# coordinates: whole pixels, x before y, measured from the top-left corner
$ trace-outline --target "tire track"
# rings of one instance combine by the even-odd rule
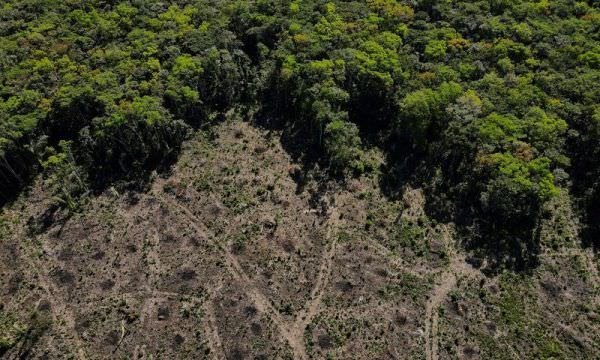
[[[246,294],[255,305],[258,310],[268,315],[273,323],[277,326],[279,332],[291,347],[296,358],[305,359],[306,356],[303,344],[298,343],[297,339],[293,336],[288,323],[279,312],[264,295],[258,289],[250,278],[243,269],[233,254],[221,245],[211,239],[212,237],[205,236],[208,242],[219,250],[223,258],[230,273],[236,281],[242,284],[246,284]],[[199,234],[205,235],[210,232],[204,226],[200,226],[202,223],[189,209],[170,199],[157,195],[158,198],[163,202],[178,209],[185,217],[193,228]]]
[[[65,334],[72,334],[70,338],[74,343],[75,355],[78,359],[83,360],[88,358],[85,350],[85,346],[83,342],[75,329],[75,316],[73,310],[66,304],[68,303],[63,296],[57,295],[59,291],[47,273],[41,271],[41,269],[47,269],[49,264],[52,269],[60,268],[54,259],[49,255],[45,257],[46,263],[41,260],[36,261],[39,257],[34,254],[25,252],[22,257],[29,269],[37,280],[37,283],[45,294],[50,305],[50,313],[52,320],[51,326],[58,329],[62,328]],[[42,240],[40,242],[43,249],[47,254],[51,253],[50,249],[46,249]],[[18,232],[22,239],[28,238],[22,231]],[[24,224],[19,228],[25,229]]]
[[[439,352],[438,347],[438,325],[439,315],[437,310],[439,306],[444,300],[450,291],[456,286],[457,280],[456,276],[450,272],[445,272],[442,276],[442,281],[434,290],[432,295],[426,305],[426,323],[425,332],[426,360],[438,360],[438,356]]]
[[[466,262],[464,256],[458,254],[451,244],[451,239],[450,235],[446,230],[445,235],[448,256],[451,260],[447,270],[442,273],[440,282],[433,290],[433,292],[426,305],[425,311],[426,315],[425,334],[425,351],[427,360],[439,360],[439,341],[438,337],[439,325],[439,317],[438,308],[443,302],[451,291],[456,288],[458,279],[472,275],[476,276],[479,272]]]
[[[329,244],[328,248],[323,255],[314,287],[311,292],[310,298],[293,320],[289,321],[274,307],[269,299],[260,290],[242,267],[236,257],[229,249],[214,241],[215,237],[204,236],[211,245],[218,249],[223,258],[230,273],[236,281],[247,285],[245,290],[246,294],[254,304],[258,310],[268,315],[277,328],[282,337],[292,349],[295,359],[308,359],[304,342],[304,332],[307,326],[318,313],[322,302],[322,298],[329,283],[337,242],[334,231],[339,225],[339,216],[336,208],[333,207],[327,222],[328,229],[326,235],[326,240]],[[196,232],[201,235],[212,234],[190,210],[173,199],[164,197],[155,193],[155,195],[159,200],[182,213]],[[216,318],[209,321],[213,328],[211,332],[217,332],[215,337],[213,333],[213,347],[222,346],[216,328]]]
[[[209,345],[214,353],[214,359],[225,359],[226,357],[224,351],[224,349],[219,332],[214,310],[214,305],[212,299],[206,299],[204,306],[205,313],[207,317],[207,326],[209,330],[207,334]]]
[[[339,215],[336,207],[333,207],[327,223],[328,228],[326,235],[326,240],[330,243],[328,249],[323,255],[314,288],[311,292],[310,298],[303,308],[295,318],[292,330],[295,338],[302,340],[302,345],[304,348],[304,332],[307,326],[311,323],[313,318],[319,313],[319,309],[321,305],[323,296],[330,280],[332,270],[333,260],[335,256],[337,244],[337,238],[334,230],[338,228],[339,224]]]

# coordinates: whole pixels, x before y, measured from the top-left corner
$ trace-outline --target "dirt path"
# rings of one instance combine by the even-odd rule
[[[304,359],[306,357],[303,344],[299,344],[297,340],[290,332],[290,327],[278,310],[274,308],[270,301],[266,297],[254,284],[254,283],[246,273],[241,266],[234,255],[230,251],[214,241],[209,236],[204,236],[214,246],[218,249],[222,256],[230,273],[234,278],[238,282],[246,285],[246,294],[255,305],[258,310],[268,315],[271,320],[277,327],[279,332],[292,348],[296,357]],[[209,233],[208,229],[201,226],[202,222],[186,207],[171,199],[156,195],[158,198],[165,203],[179,210],[187,219],[196,232],[203,235]]]
[[[158,230],[155,230],[153,236],[148,237],[147,248],[144,248],[144,250],[146,258],[145,265],[148,277],[149,277],[149,282],[144,286],[146,291],[150,292],[154,292],[154,287],[158,282],[160,278],[159,270],[161,267],[161,260],[159,255],[160,251],[160,235]]]
[[[450,258],[450,263],[447,269],[441,275],[440,281],[433,290],[431,295],[426,305],[425,346],[426,360],[439,360],[439,340],[438,336],[439,324],[439,317],[438,308],[457,285],[458,279],[470,276],[476,276],[480,273],[467,263],[464,257],[456,252],[452,243],[450,233],[446,232],[445,236],[446,240],[447,253]]]
[[[213,300],[221,288],[220,286],[211,291],[207,298],[175,292],[168,291],[148,290],[143,290],[121,293],[117,295],[123,297],[132,296],[145,299],[155,299],[159,298],[176,299],[183,297],[188,300],[194,300],[202,304],[202,307],[206,316],[204,319],[206,322],[205,326],[207,339],[213,359],[217,360],[226,359],[225,354],[223,351],[223,346],[216,322],[214,308],[214,304]],[[138,345],[134,348],[132,359],[152,359],[152,356],[147,356],[146,351],[146,345]]]
[[[84,342],[80,338],[75,329],[75,316],[72,310],[65,304],[68,302],[61,298],[57,299],[56,294],[56,289],[49,279],[44,275],[37,272],[39,284],[45,291],[47,299],[50,304],[52,320],[52,326],[60,326],[64,323],[65,330],[64,332],[72,335],[72,338],[75,344],[77,358],[81,360],[87,359]],[[31,264],[31,269],[36,268],[40,268],[41,265],[37,265]]]
[[[328,285],[337,242],[335,229],[339,226],[339,215],[336,208],[332,208],[327,223],[328,228],[326,238],[329,243],[329,247],[324,253],[314,286],[310,298],[303,308],[297,315],[293,321],[287,321],[255,284],[239,263],[236,257],[229,249],[214,241],[214,237],[203,236],[218,249],[222,256],[230,273],[236,281],[246,285],[245,292],[249,298],[260,312],[267,314],[278,329],[279,333],[292,349],[295,359],[307,359],[304,338],[304,330],[318,312],[321,305],[323,295]],[[173,199],[155,194],[159,200],[182,213],[196,232],[205,236],[210,232],[190,210]],[[211,328],[211,345],[216,348],[222,347],[216,326],[216,320],[213,313],[213,318],[208,320]],[[214,349],[217,353],[220,349]]]
[[[442,276],[441,282],[435,288],[432,295],[426,305],[426,325],[425,332],[426,354],[426,360],[438,360],[438,323],[439,315],[437,311],[438,307],[444,300],[448,294],[456,285],[457,280],[455,274],[450,272],[445,272]]]
[[[326,238],[329,243],[329,247],[324,253],[318,273],[315,285],[311,292],[310,298],[301,311],[297,315],[292,328],[292,334],[297,340],[302,342],[304,348],[304,332],[307,326],[311,323],[313,318],[319,313],[319,309],[321,305],[323,296],[329,283],[332,270],[332,266],[336,251],[337,241],[337,234],[335,230],[339,227],[339,215],[336,207],[333,207],[327,222],[327,229]]]
[[[219,332],[214,310],[214,306],[213,299],[206,299],[204,303],[204,309],[206,317],[207,327],[209,331],[207,333],[209,345],[215,359],[224,359],[226,358],[224,350]],[[213,293],[219,292],[217,288]],[[213,297],[214,293],[210,296]]]
[[[73,342],[77,359],[84,360],[88,358],[85,350],[85,346],[75,329],[75,315],[71,308],[67,305],[68,301],[58,294],[59,292],[50,276],[50,273],[42,271],[42,269],[56,269],[61,267],[49,256],[42,258],[31,253],[24,253],[22,258],[25,262],[28,268],[33,274],[37,280],[37,284],[41,287],[46,296],[46,300],[50,303],[50,312],[52,320],[52,325],[55,329],[62,328],[64,331],[56,331],[59,333],[70,334]],[[45,253],[49,253],[50,250],[45,247],[42,239],[41,245]],[[20,238],[23,239],[29,238],[23,233],[19,231]],[[24,229],[25,225],[19,228]],[[25,249],[30,247],[22,247]]]

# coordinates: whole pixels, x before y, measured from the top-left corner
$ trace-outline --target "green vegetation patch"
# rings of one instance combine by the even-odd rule
[[[23,324],[16,320],[11,315],[4,312],[0,312],[0,355],[15,346],[19,341],[26,333],[28,328]]]
[[[0,161],[0,202],[9,202],[41,172],[51,182],[57,205],[77,211],[79,198],[115,185],[142,189],[154,170],[166,171],[179,154],[192,129],[203,129],[209,134],[211,125],[225,118],[250,118],[283,134],[281,139],[294,157],[325,170],[330,176],[342,178],[373,172],[381,175],[389,193],[399,192],[408,181],[427,189],[427,203],[433,213],[462,225],[482,247],[493,248],[500,238],[516,238],[529,253],[536,248],[535,228],[546,204],[566,189],[578,199],[585,222],[584,237],[589,243],[597,240],[600,161],[600,90],[594,84],[600,83],[598,24],[600,13],[597,2],[533,1],[448,1],[444,2],[381,0],[357,1],[223,1],[179,0],[65,1],[7,0],[0,9]],[[228,206],[240,214],[250,204],[246,195],[227,187]],[[208,177],[195,186],[208,190]],[[241,138],[238,151],[250,151]],[[382,151],[384,164],[373,155]]]

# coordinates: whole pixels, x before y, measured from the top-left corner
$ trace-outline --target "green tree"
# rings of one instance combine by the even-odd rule
[[[332,167],[335,172],[342,173],[349,170],[359,172],[364,172],[363,156],[364,156],[361,146],[361,141],[358,128],[355,124],[341,120],[334,120],[327,125],[325,129],[324,144],[325,151]]]

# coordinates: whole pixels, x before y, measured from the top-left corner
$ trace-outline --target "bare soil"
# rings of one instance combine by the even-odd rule
[[[39,223],[52,203],[40,183],[1,214],[4,226],[0,231],[0,312],[31,330],[1,356],[8,359],[28,358],[243,359],[356,359],[539,358],[552,352],[577,358],[592,358],[598,354],[598,262],[595,255],[575,246],[544,252],[540,267],[530,275],[487,275],[468,264],[451,224],[433,223],[424,212],[425,198],[421,189],[406,188],[402,199],[388,199],[379,190],[377,173],[341,184],[332,180],[324,184],[316,181],[317,170],[307,171],[302,186],[295,182],[299,167],[279,144],[279,134],[235,121],[221,123],[212,133],[200,132],[187,145],[170,175],[155,178],[146,193],[120,194],[111,189],[101,196],[91,198],[82,211],[69,217],[63,212],[55,213],[48,228],[32,231],[32,224]],[[521,349],[520,328],[535,331],[545,342]],[[517,296],[522,293],[529,300],[522,302]]]

